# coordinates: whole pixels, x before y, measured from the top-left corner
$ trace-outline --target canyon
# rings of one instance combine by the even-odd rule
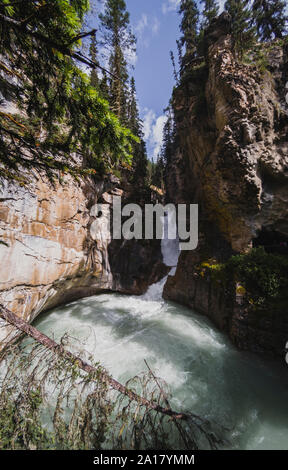
[[[263,72],[253,63],[254,57],[250,57],[251,64],[239,63],[234,59],[228,16],[224,14],[213,21],[205,36],[205,55],[202,61],[193,66],[174,90],[173,103],[177,134],[177,147],[167,169],[166,182],[166,202],[193,204],[199,204],[200,224],[199,244],[197,250],[181,253],[175,275],[169,276],[164,288],[164,298],[186,305],[207,316],[241,349],[283,358],[288,335],[287,309],[278,315],[260,316],[250,307],[241,303],[239,296],[226,294],[224,287],[197,275],[197,266],[211,258],[218,262],[225,262],[234,254],[247,252],[259,238],[267,233],[277,234],[288,240],[288,162],[287,123],[288,109],[285,86],[288,79],[287,46],[274,44],[267,52],[268,64]],[[99,222],[92,208],[98,203],[111,204],[113,195],[125,197],[125,189],[117,177],[111,174],[97,180],[91,177],[76,180],[65,175],[62,182],[51,182],[43,175],[35,171],[27,187],[2,179],[0,199],[0,280],[0,303],[29,322],[33,321],[41,312],[81,298],[109,291],[132,295],[145,293],[150,285],[164,278],[170,272],[163,262],[159,241],[112,240],[108,225],[108,213],[103,213]],[[1,341],[5,343],[15,336],[15,331],[7,328],[1,330]]]

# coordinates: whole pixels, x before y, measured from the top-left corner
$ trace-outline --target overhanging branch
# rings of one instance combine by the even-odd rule
[[[62,45],[58,43],[38,32],[30,30],[27,25],[14,19],[0,13],[0,21],[1,21],[22,32],[23,33],[33,37],[44,43],[48,46],[57,50],[63,54],[70,57],[75,59],[80,62],[83,63],[93,69],[97,68],[108,74],[114,78],[114,79],[119,80],[119,78],[115,75],[95,62],[90,59],[86,57],[80,52],[73,52],[70,48],[65,45]],[[92,31],[86,34],[91,36]],[[76,41],[75,37],[72,42]],[[86,33],[84,33],[84,38]]]

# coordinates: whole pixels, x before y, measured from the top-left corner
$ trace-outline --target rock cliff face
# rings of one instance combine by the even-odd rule
[[[146,291],[150,284],[160,279],[166,272],[163,264],[159,242],[145,247],[133,242],[119,242],[112,253],[108,252],[111,239],[109,219],[112,195],[122,196],[122,191],[116,187],[120,182],[112,176],[98,183],[91,180],[77,182],[67,175],[62,184],[58,183],[54,186],[36,172],[28,187],[21,187],[16,184],[1,180],[0,206],[0,303],[19,315],[27,321],[31,321],[42,311],[67,302],[108,290],[140,294]],[[0,332],[0,341],[15,333],[3,328]],[[104,203],[101,217],[97,217],[95,203]],[[118,263],[116,257],[123,257],[123,252],[126,257],[125,267]],[[130,243],[129,258],[127,254],[126,243]]]
[[[237,345],[244,349],[277,353],[283,355],[285,343],[288,339],[288,325],[285,319],[287,312],[283,312],[283,318],[276,323],[271,321],[256,322],[253,316],[233,305],[221,290],[205,280],[195,278],[195,266],[212,257],[219,263],[227,260],[233,253],[246,252],[258,239],[275,236],[288,241],[288,107],[285,97],[287,90],[285,86],[288,79],[288,67],[287,48],[276,45],[267,47],[267,59],[266,70],[261,70],[253,64],[249,65],[235,61],[232,51],[232,41],[229,32],[229,18],[224,14],[212,24],[206,35],[206,56],[202,63],[187,71],[180,85],[174,92],[173,100],[179,149],[168,173],[168,194],[172,202],[178,185],[183,200],[188,203],[198,203],[200,214],[200,242],[196,252],[182,252],[175,277],[170,277],[165,287],[164,297],[186,304],[207,315],[222,329],[226,330]],[[169,184],[174,189],[169,192]]]

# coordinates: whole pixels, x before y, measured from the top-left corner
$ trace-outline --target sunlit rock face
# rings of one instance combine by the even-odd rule
[[[111,205],[113,195],[122,196],[124,192],[117,188],[119,180],[109,176],[98,183],[89,179],[78,182],[70,176],[65,176],[63,183],[50,184],[45,177],[35,174],[30,184],[24,187],[2,180],[0,194],[0,303],[30,322],[42,311],[64,303],[105,291],[117,291],[140,294],[144,293],[150,284],[157,281],[167,273],[163,267],[160,243],[152,246],[143,247],[132,240],[128,245],[122,241],[111,251],[109,247],[112,241],[110,230]],[[0,331],[0,340],[7,336],[7,329]],[[102,209],[100,218],[97,209],[97,204],[101,204]],[[125,263],[118,263],[114,257],[124,259]]]
[[[195,266],[211,257],[220,263],[226,260],[234,253],[245,252],[251,248],[254,240],[263,232],[276,233],[283,238],[288,237],[288,106],[286,99],[288,76],[288,59],[287,48],[275,45],[269,48],[267,68],[262,70],[252,64],[236,63],[232,51],[232,41],[229,31],[229,18],[224,14],[212,24],[206,35],[205,59],[193,69],[187,70],[182,82],[174,91],[173,102],[177,132],[178,149],[168,171],[168,196],[170,201],[182,202],[199,204],[200,225],[199,246],[195,252],[182,252],[175,277],[169,278],[164,290],[165,297],[188,305],[208,315],[223,329],[228,331],[236,344],[243,349],[262,350],[273,350],[283,355],[283,341],[288,332],[288,326],[284,319],[273,325],[266,323],[259,326],[253,317],[239,312],[233,318],[233,308],[223,293],[218,295],[210,284],[195,278]],[[259,327],[264,331],[260,339]]]
[[[96,185],[90,181],[78,183],[70,177],[65,177],[64,182],[53,185],[43,177],[36,175],[28,187],[21,187],[16,184],[1,181],[0,204],[1,219],[0,224],[0,303],[30,322],[41,311],[66,300],[87,294],[92,290],[111,288],[111,277],[108,266],[100,270],[94,260],[102,257],[106,249],[102,244],[98,247],[97,240],[92,244],[89,228],[91,221],[89,207],[103,189],[103,184]]]
[[[288,60],[284,50],[277,46],[271,49],[268,58],[271,64],[262,72],[254,66],[236,63],[232,53],[230,34],[222,34],[217,26],[218,40],[210,45],[205,62],[195,70],[188,71],[182,83],[174,93],[174,106],[182,160],[186,176],[186,193],[201,205],[202,211],[208,219],[215,223],[234,251],[244,251],[262,227],[278,230],[288,235],[288,105],[286,101],[288,74]],[[207,34],[208,45],[211,36],[215,38],[211,32]],[[179,183],[180,191],[184,193]]]

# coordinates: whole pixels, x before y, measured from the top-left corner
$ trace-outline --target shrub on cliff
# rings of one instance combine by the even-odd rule
[[[201,277],[210,279],[214,282],[222,284],[230,296],[234,296],[238,284],[237,293],[245,296],[248,302],[256,309],[263,309],[267,310],[271,309],[271,312],[277,311],[288,305],[288,256],[275,254],[267,253],[263,247],[253,249],[248,253],[233,256],[224,264],[219,264],[214,260],[202,263],[196,270],[196,275]]]
[[[256,308],[269,307],[280,305],[288,303],[288,257],[284,255],[271,254],[265,252],[263,247],[252,249],[249,253],[234,256],[226,263],[225,268],[226,278],[235,280],[240,282],[246,290],[246,295],[249,300]]]

